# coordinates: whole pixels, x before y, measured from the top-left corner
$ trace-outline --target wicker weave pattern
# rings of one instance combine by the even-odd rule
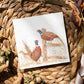
[[[37,75],[38,75],[44,79],[47,84],[68,84],[70,81],[70,74],[71,68],[74,63],[75,60],[76,62],[77,56],[76,51],[77,53],[77,45],[79,41],[79,39],[81,36],[81,32],[77,33],[78,29],[77,28],[73,23],[71,19],[72,11],[72,9],[67,7],[60,7],[56,5],[46,4],[47,5],[43,8],[41,7],[36,11],[32,13],[25,13],[22,9],[19,2],[14,0],[4,0],[4,2],[3,6],[7,7],[8,8],[4,11],[3,12],[0,16],[1,16],[0,21],[0,25],[2,28],[0,31],[4,36],[8,38],[8,40],[4,40],[2,44],[1,42],[0,48],[4,48],[11,49],[13,51],[14,55],[12,55],[11,59],[14,58],[13,61],[14,62],[13,65],[14,70],[16,70],[17,66],[17,57],[18,59],[17,54],[17,50],[15,40],[14,32],[13,27],[12,20],[16,18],[22,18],[26,17],[42,15],[45,14],[58,12],[63,11],[65,22],[65,26],[66,28],[68,41],[70,53],[71,62],[67,64],[55,65],[47,67],[39,68],[34,69],[26,70],[27,71],[27,75],[30,75],[32,72],[36,74]],[[4,73],[7,74],[7,75],[7,77],[4,77],[3,74],[0,74],[0,81],[5,81],[6,84],[13,84],[13,83],[17,78],[17,76],[13,74],[11,74],[10,69],[8,73]],[[29,5],[26,1],[25,4],[24,2],[26,8]],[[12,76],[8,76],[8,75],[9,74]],[[0,84],[4,84],[2,83],[0,83]],[[5,78],[7,79],[4,79]]]

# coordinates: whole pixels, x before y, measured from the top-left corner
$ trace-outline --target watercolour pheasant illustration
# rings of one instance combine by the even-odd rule
[[[29,55],[31,59],[35,60],[33,61],[38,61],[39,57],[40,59],[41,53],[41,49],[39,45],[38,44],[38,40],[35,40],[35,46],[36,46],[34,50],[33,51],[32,53],[31,51],[25,42],[23,42],[24,45],[27,52],[28,53],[25,53],[22,51],[19,52],[22,53],[24,55]]]
[[[63,41],[62,40],[59,36],[52,32],[42,32],[42,30],[37,30],[37,33],[38,31],[41,37],[41,39],[48,41],[52,41],[53,40],[56,38],[58,38],[63,44],[64,45]]]

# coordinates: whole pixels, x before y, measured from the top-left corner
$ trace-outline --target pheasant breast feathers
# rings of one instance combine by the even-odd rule
[[[31,53],[31,58],[35,61],[36,61],[40,58],[41,54],[41,48],[39,47],[37,48],[36,46],[35,50]]]

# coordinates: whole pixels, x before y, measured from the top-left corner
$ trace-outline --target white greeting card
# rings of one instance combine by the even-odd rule
[[[68,48],[66,35],[64,23],[63,14],[62,12],[58,12],[60,13],[55,13],[43,15],[30,17],[26,18],[16,19],[13,20],[15,36],[16,40],[16,44],[18,53],[20,68],[21,69],[23,69],[37,67],[50,65],[63,63],[70,62]]]

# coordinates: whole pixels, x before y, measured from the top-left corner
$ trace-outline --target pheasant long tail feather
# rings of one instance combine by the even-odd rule
[[[31,56],[31,51],[25,42],[23,40],[23,43],[27,52],[28,52],[28,55]]]
[[[65,46],[65,45],[61,38],[59,36],[59,39],[64,46]]]
[[[24,55],[28,55],[28,53],[25,53],[22,51],[19,52]]]

